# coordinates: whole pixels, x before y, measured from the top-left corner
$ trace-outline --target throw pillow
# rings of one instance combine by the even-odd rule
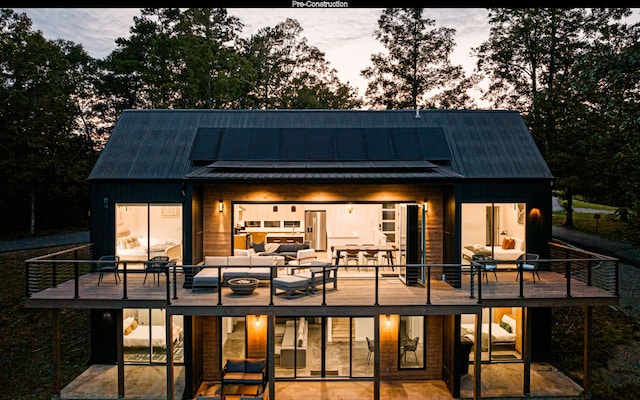
[[[265,245],[264,241],[262,242],[256,243],[252,243],[251,247],[257,252],[265,252]]]
[[[262,372],[263,369],[266,361],[265,359],[257,359],[253,360],[247,359],[246,362],[246,368],[245,372],[250,373],[258,373]]]
[[[514,238],[510,238],[509,241],[509,247],[507,248],[511,249],[515,249],[515,240]]]
[[[505,250],[509,248],[509,239],[505,237],[502,241],[501,244],[502,249],[506,249]]]
[[[298,250],[296,244],[281,244],[278,249],[279,254],[280,253],[287,252],[295,252]]]
[[[243,359],[228,359],[226,365],[227,371],[230,372],[244,372],[245,368],[245,360]]]
[[[131,327],[130,326],[128,327],[124,330],[124,335],[129,335],[132,331]]]
[[[511,326],[504,321],[500,321],[500,327],[501,327],[505,330],[510,333],[512,333],[512,331]]]
[[[131,323],[130,328],[131,326],[131,330],[135,330],[138,326],[138,324],[136,320],[135,320]]]

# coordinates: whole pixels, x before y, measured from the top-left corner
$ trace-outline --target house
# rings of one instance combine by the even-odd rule
[[[594,307],[618,304],[616,260],[587,255],[551,242],[551,194],[553,178],[519,113],[511,111],[443,110],[381,111],[324,110],[124,110],[88,179],[91,185],[91,259],[115,254],[117,270],[101,273],[98,267],[114,264],[97,260],[76,272],[67,265],[28,259],[29,281],[25,306],[36,308],[90,308],[92,321],[92,364],[118,366],[117,395],[125,397],[124,370],[133,365],[166,365],[167,398],[174,398],[175,366],[184,367],[183,398],[193,398],[210,385],[220,385],[227,360],[266,359],[265,392],[277,399],[278,382],[322,380],[371,383],[373,399],[381,398],[381,382],[400,380],[441,382],[453,397],[461,397],[461,381],[472,364],[473,398],[481,398],[482,366],[504,363],[523,365],[522,395],[531,394],[531,363],[550,360],[551,308],[574,306]],[[224,277],[264,258],[267,252],[271,263],[248,295],[231,292],[233,285]],[[319,278],[310,277],[311,266],[295,255],[298,244],[309,248]],[[213,271],[213,287],[198,287],[196,278],[203,269]],[[166,269],[148,271],[149,259],[161,256]],[[353,264],[341,259],[349,247],[357,249]],[[253,385],[230,384],[226,389],[256,391]],[[322,215],[322,225],[306,219],[307,215]],[[336,275],[325,274],[329,265],[337,265]],[[366,249],[379,250],[369,258],[363,257]],[[57,278],[47,284],[54,264]]]

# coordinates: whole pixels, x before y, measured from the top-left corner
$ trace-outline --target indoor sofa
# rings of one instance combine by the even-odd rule
[[[303,250],[310,249],[310,242],[305,242],[303,243],[284,243],[280,244],[270,243],[266,244],[262,243],[252,243],[250,248],[246,250],[234,250],[234,255],[263,256],[283,256],[286,264],[291,260],[295,260],[297,258],[299,250]]]

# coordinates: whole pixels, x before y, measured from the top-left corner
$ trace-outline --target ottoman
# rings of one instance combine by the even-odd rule
[[[273,284],[275,289],[285,290],[286,296],[291,296],[295,294],[299,291],[305,291],[297,294],[309,294],[309,287],[310,279],[306,277],[295,275],[285,275],[285,276],[273,278]]]

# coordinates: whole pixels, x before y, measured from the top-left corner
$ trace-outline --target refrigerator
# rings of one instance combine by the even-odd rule
[[[305,241],[310,242],[310,248],[320,251],[326,251],[327,249],[326,215],[326,210],[305,210]]]

